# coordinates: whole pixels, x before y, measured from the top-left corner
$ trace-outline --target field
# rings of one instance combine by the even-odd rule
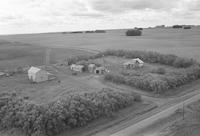
[[[196,27],[188,30],[180,29],[173,29],[169,28],[165,29],[160,28],[150,29],[144,29],[142,37],[125,37],[125,30],[110,30],[103,34],[99,33],[85,34],[68,34],[56,33],[38,34],[20,35],[16,35],[0,36],[0,38],[9,41],[17,41],[30,44],[37,45],[41,45],[47,47],[61,47],[68,48],[66,47],[86,48],[92,50],[118,49],[144,50],[157,51],[161,53],[169,53],[184,57],[194,58],[199,61],[200,56],[199,53],[200,49],[199,44],[200,40],[200,28]]]
[[[47,47],[43,47],[27,43],[15,42],[5,42],[4,40],[0,40],[0,70],[12,69],[10,70],[12,70],[18,67],[22,67],[31,65],[35,65],[38,66],[43,65],[47,62],[45,60],[46,58],[46,53],[48,49]],[[49,56],[50,60],[50,64],[56,63],[62,60],[64,60],[68,57],[70,57],[78,55],[87,55],[91,54],[90,52],[77,50],[73,49],[59,48],[51,48],[51,51]]]

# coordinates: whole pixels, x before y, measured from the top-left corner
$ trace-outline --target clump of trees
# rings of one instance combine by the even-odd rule
[[[104,30],[95,30],[95,33],[106,33],[106,31]]]
[[[130,30],[127,30],[126,32],[126,36],[141,36],[142,35],[142,31],[138,29],[134,29]]]
[[[179,28],[183,28],[183,26],[181,25],[174,25],[171,27],[176,29]]]
[[[60,133],[65,130],[74,128],[82,126],[88,123],[93,120],[103,116],[112,116],[114,112],[120,109],[128,106],[132,104],[137,101],[141,101],[141,97],[132,93],[121,92],[112,90],[107,88],[105,88],[98,92],[75,94],[77,93],[70,94],[66,97],[60,99],[47,104],[39,105],[31,102],[19,97],[15,93],[9,94],[0,94],[0,129],[7,129],[16,128],[22,130],[26,135],[31,136],[36,135],[53,136]]]

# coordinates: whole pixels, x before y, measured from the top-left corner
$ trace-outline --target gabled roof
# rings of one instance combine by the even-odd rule
[[[32,73],[36,73],[40,71],[42,69],[35,67],[32,66],[28,71],[28,72]]]
[[[142,59],[136,58],[131,60],[134,62],[136,62],[136,61],[142,64],[143,63],[145,63],[141,60]]]
[[[105,70],[105,67],[97,67],[96,70]]]
[[[71,67],[81,68],[85,67],[82,65],[72,64]]]

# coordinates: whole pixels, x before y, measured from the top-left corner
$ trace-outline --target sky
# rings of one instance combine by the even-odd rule
[[[200,0],[0,0],[0,34],[7,34],[30,33],[52,32],[61,31],[91,30],[102,29],[114,29],[123,28],[146,27],[160,25],[188,24],[192,24],[196,25],[200,24]]]

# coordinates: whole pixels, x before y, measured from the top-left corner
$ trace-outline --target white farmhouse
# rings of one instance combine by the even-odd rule
[[[41,82],[49,80],[48,79],[48,72],[46,72],[46,71],[39,68],[35,67],[32,66],[28,71],[28,77],[30,81],[38,83]]]
[[[138,68],[139,67],[143,67],[144,63],[141,59],[137,58],[133,59],[130,61],[123,63],[124,68],[129,69]]]

